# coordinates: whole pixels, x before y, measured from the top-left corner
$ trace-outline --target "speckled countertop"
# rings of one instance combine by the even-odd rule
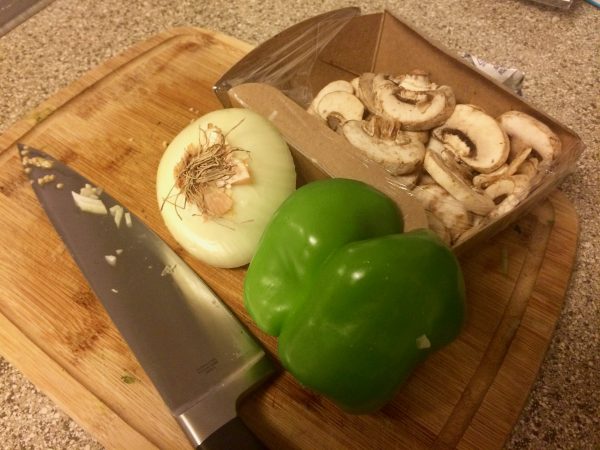
[[[0,133],[39,103],[92,68],[137,42],[171,27],[190,25],[221,31],[251,43],[259,43],[292,24],[319,13],[349,5],[360,6],[363,12],[379,11],[384,8],[410,20],[430,36],[455,50],[473,53],[489,61],[521,69],[526,75],[523,94],[530,102],[575,130],[588,146],[574,172],[561,187],[579,212],[581,223],[580,246],[573,276],[554,338],[526,406],[506,448],[563,448],[600,449],[600,109],[600,10],[577,0],[570,11],[561,11],[526,1],[510,0],[481,1],[473,0],[448,0],[432,3],[417,0],[357,2],[350,4],[335,0],[306,0],[302,2],[287,2],[280,0],[220,1],[114,0],[58,0],[0,39]],[[7,362],[0,358],[0,448],[79,448],[95,449],[103,447],[63,413]]]

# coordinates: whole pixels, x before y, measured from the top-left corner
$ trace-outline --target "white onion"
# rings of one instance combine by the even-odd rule
[[[416,338],[416,345],[418,349],[427,349],[431,347],[431,343],[427,336],[424,334]]]
[[[116,256],[112,255],[105,255],[105,259],[108,264],[112,266],[115,266],[117,262],[117,260]]]
[[[118,205],[113,205],[109,210],[114,219],[117,228],[119,228],[122,219],[124,214],[124,210],[122,206]]]
[[[102,200],[88,196],[79,194],[73,191],[71,191],[75,203],[82,211],[97,214],[107,214],[108,212]]]
[[[250,110],[231,108],[212,112],[191,123],[176,136],[167,147],[159,164],[156,183],[158,201],[165,224],[178,243],[192,255],[205,263],[218,267],[230,268],[242,266],[250,262],[266,225],[277,208],[295,190],[296,178],[293,160],[287,145],[275,127],[266,119]],[[209,123],[219,127],[226,136],[229,144],[249,153],[248,165],[251,178],[250,183],[232,184],[230,192],[234,207],[221,218],[204,217],[198,207],[187,203],[183,209],[183,197],[179,198],[179,209],[166,199],[173,200],[178,191],[175,185],[174,168],[183,156],[188,145],[198,143],[201,129],[206,130]]]

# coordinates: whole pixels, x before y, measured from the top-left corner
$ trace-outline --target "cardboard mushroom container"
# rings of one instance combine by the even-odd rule
[[[327,177],[340,177],[356,179],[369,183],[394,199],[403,213],[406,230],[429,227],[443,235],[455,252],[460,253],[487,239],[512,223],[552,192],[573,169],[585,145],[574,132],[534,107],[491,78],[468,65],[461,58],[388,12],[361,15],[358,8],[344,8],[311,18],[287,29],[257,47],[226,72],[214,86],[214,92],[225,107],[240,106],[252,109],[271,120],[289,144],[293,154],[300,183]]]

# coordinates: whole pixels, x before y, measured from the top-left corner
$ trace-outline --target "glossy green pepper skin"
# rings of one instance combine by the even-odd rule
[[[451,250],[430,230],[420,230],[402,233],[402,222],[395,204],[380,192],[360,182],[340,179],[330,179],[305,185],[290,196],[278,210],[265,231],[249,267],[244,284],[245,306],[262,331],[279,336],[278,351],[282,364],[303,385],[326,396],[348,411],[357,413],[374,412],[389,401],[417,364],[429,354],[455,339],[460,332],[465,312],[464,284],[459,264]]]
[[[337,250],[324,262],[305,302],[291,312],[279,337],[279,356],[282,363],[303,385],[325,395],[350,412],[363,413],[377,410],[390,400],[418,363],[430,353],[442,347],[456,338],[462,326],[465,308],[463,280],[459,266],[453,254],[433,233],[426,229],[351,243]]]
[[[361,182],[344,179],[328,179],[307,184],[300,188],[284,202],[274,215],[266,229],[248,269],[244,284],[245,307],[261,329],[271,335],[279,335],[284,321],[290,311],[306,299],[323,262],[333,251],[350,242],[402,232],[403,222],[395,203],[385,195]]]

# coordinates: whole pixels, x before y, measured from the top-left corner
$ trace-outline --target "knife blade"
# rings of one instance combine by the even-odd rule
[[[41,150],[18,144],[19,153],[34,190],[43,208],[97,297],[193,445],[201,449],[240,448],[265,448],[237,415],[236,403],[243,395],[274,373],[275,366],[259,343],[210,288],[165,242],[138,218],[126,211],[116,200],[97,188],[87,179]],[[74,199],[83,187],[86,202],[95,195],[107,210],[105,214],[90,213],[81,209]]]

